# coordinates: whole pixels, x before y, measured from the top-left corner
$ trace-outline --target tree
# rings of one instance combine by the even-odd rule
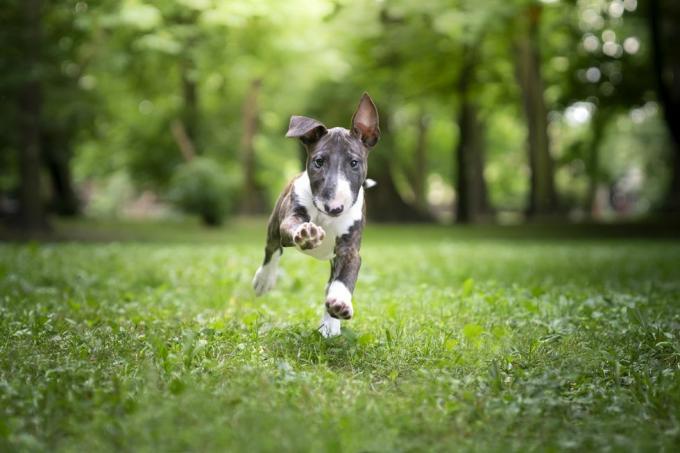
[[[472,86],[474,79],[474,73],[477,63],[477,50],[475,45],[464,45],[462,61],[457,90],[460,103],[458,117],[459,138],[455,153],[456,159],[456,223],[469,223],[478,220],[488,209],[487,191],[484,176],[484,128],[480,120],[478,107],[472,96]]]
[[[28,50],[37,54],[36,77],[27,77],[31,52],[21,46],[4,45],[0,67],[0,96],[11,101],[1,104],[0,183],[4,206],[10,206],[21,169],[39,169],[27,175],[37,181],[43,173],[42,201],[64,214],[77,211],[77,183],[94,181],[95,193],[114,174],[130,182],[125,194],[147,189],[168,200],[174,174],[188,161],[200,156],[241,186],[231,195],[244,212],[263,212],[301,161],[294,144],[284,140],[282,132],[291,114],[313,115],[329,125],[347,125],[358,94],[366,90],[376,99],[381,115],[382,141],[371,154],[370,176],[379,186],[366,192],[372,216],[388,221],[431,219],[435,213],[445,219],[454,211],[459,222],[475,222],[494,204],[501,210],[525,210],[539,216],[572,204],[591,205],[597,188],[623,177],[633,165],[644,170],[662,159],[665,142],[641,148],[642,161],[626,164],[603,156],[631,155],[633,146],[619,152],[610,150],[612,126],[630,120],[653,142],[652,125],[633,121],[636,110],[645,109],[655,123],[651,75],[643,73],[649,47],[645,45],[647,18],[633,12],[635,2],[615,0],[544,1],[540,0],[446,0],[370,2],[355,0],[321,2],[260,0],[246,3],[199,0],[151,0],[86,2],[71,0],[42,5],[40,45]],[[667,0],[658,0],[659,13],[648,19],[657,32],[659,95],[671,130],[674,126],[672,73],[675,57],[666,41],[675,37]],[[0,11],[0,33],[7,44],[28,30],[20,19],[23,3],[14,2]],[[566,111],[585,104],[590,116],[578,124],[568,121]],[[674,177],[667,199],[674,202],[678,183]],[[657,185],[644,199],[656,204]],[[637,42],[639,53],[623,51]],[[584,42],[598,41],[593,51]],[[36,82],[40,89],[25,89]]]
[[[64,216],[76,216],[80,210],[80,203],[74,186],[70,163],[72,153],[73,137],[69,136],[68,131],[56,128],[51,129],[46,124],[41,132],[41,148],[44,164],[47,169],[51,184],[52,198],[52,209],[58,214]]]
[[[671,179],[664,204],[664,210],[668,212],[680,213],[680,60],[676,46],[680,38],[680,5],[676,1],[658,0],[649,0],[649,21],[653,47],[653,59],[658,97],[663,107],[664,117],[674,145],[671,160]]]
[[[528,136],[527,140],[531,173],[529,205],[527,213],[531,216],[536,216],[553,213],[557,208],[557,196],[554,183],[554,165],[550,150],[550,143],[548,133],[548,112],[544,97],[544,85],[541,73],[541,57],[539,47],[540,38],[539,29],[543,7],[537,3],[533,3],[525,7],[518,20],[519,31],[515,42],[516,50],[516,71],[528,128]]]
[[[376,101],[380,117],[381,140],[374,150],[370,152],[368,177],[377,181],[378,186],[365,191],[369,215],[373,220],[385,222],[415,222],[432,221],[433,217],[426,210],[421,210],[415,201],[404,196],[394,175],[399,172],[405,173],[395,151],[398,131],[393,124],[394,112],[402,103],[407,83],[414,87],[412,78],[402,80],[394,75],[403,71],[407,56],[417,43],[413,43],[405,53],[399,45],[408,42],[408,36],[403,36],[404,30],[410,35],[421,26],[403,29],[401,17],[391,15],[388,5],[375,4],[369,8],[340,7],[332,16],[337,23],[352,24],[349,28],[353,31],[344,44],[351,50],[349,61],[354,70],[340,83],[335,81],[320,85],[312,97],[317,107],[311,112],[318,118],[323,118],[330,124],[350,125],[346,112],[354,110],[357,94],[367,90]],[[361,29],[363,34],[354,32]]]
[[[417,120],[417,135],[416,144],[414,152],[414,162],[412,176],[412,183],[416,206],[422,211],[427,211],[427,192],[426,181],[428,173],[427,163],[428,153],[427,135],[429,128],[429,118],[425,111],[421,111]]]
[[[556,103],[560,108],[567,109],[571,106],[585,103],[589,108],[589,132],[575,145],[576,151],[569,157],[582,160],[585,164],[585,174],[588,180],[583,206],[593,217],[598,215],[595,200],[598,187],[607,180],[606,163],[602,161],[602,146],[606,138],[606,130],[613,120],[635,108],[641,107],[651,99],[649,65],[649,46],[645,46],[646,19],[630,4],[624,8],[612,2],[593,0],[582,2],[566,10],[566,32],[561,46],[554,51],[568,56],[567,65],[557,76],[554,82],[560,93]],[[578,22],[583,16],[591,18],[588,22]]]
[[[76,215],[80,208],[70,169],[70,165],[75,139],[92,122],[91,97],[87,92],[89,81],[84,73],[89,55],[81,49],[88,36],[85,25],[77,20],[82,8],[82,3],[47,4],[38,1],[9,3],[2,16],[5,43],[16,41],[17,45],[9,45],[3,59],[2,93],[4,98],[15,101],[3,104],[2,112],[5,128],[2,135],[5,139],[4,147],[17,150],[19,194],[22,223],[30,229],[39,229],[46,224],[46,201],[49,196],[51,209],[60,215]],[[43,168],[47,170],[45,180],[50,185],[43,185]]]
[[[266,202],[264,198],[264,191],[257,179],[257,168],[256,156],[254,146],[254,140],[257,133],[259,118],[259,100],[262,83],[261,79],[253,79],[250,84],[247,94],[243,103],[242,115],[243,129],[240,146],[243,170],[244,174],[243,197],[241,201],[241,211],[245,213],[254,214],[261,213],[266,211]]]
[[[21,6],[22,31],[20,41],[24,56],[23,69],[25,80],[21,86],[18,98],[19,105],[18,110],[20,129],[19,152],[20,176],[20,220],[22,227],[31,232],[42,230],[47,226],[42,197],[41,172],[41,130],[42,88],[40,77],[42,29],[42,15],[43,11],[41,0],[25,0]]]

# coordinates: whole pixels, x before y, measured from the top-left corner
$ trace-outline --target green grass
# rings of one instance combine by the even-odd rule
[[[567,238],[522,233],[521,228],[487,238],[494,230],[369,226],[362,253],[364,262],[354,300],[356,318],[345,324],[343,336],[326,341],[316,333],[329,265],[288,250],[282,258],[284,272],[275,291],[256,300],[249,283],[262,255],[264,223],[248,222],[206,234],[196,227],[68,225],[71,230],[100,232],[88,238],[101,239],[114,230],[124,241],[108,243],[0,244],[0,451],[126,451],[295,451],[608,450],[674,450],[680,445],[680,242],[674,240]]]

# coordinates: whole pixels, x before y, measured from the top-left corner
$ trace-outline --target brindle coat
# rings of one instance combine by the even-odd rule
[[[368,150],[377,143],[380,135],[377,109],[368,95],[364,94],[353,117],[351,130],[338,127],[329,129],[317,120],[299,116],[292,116],[287,136],[299,138],[307,152],[306,170],[289,183],[279,198],[269,220],[264,260],[252,284],[259,295],[274,286],[278,260],[283,251],[283,247],[296,247],[302,252],[320,259],[331,259],[331,273],[326,292],[326,313],[321,327],[323,335],[336,335],[340,333],[338,319],[350,319],[354,313],[351,301],[361,263],[360,253],[361,237],[365,221],[364,188],[366,182]]]

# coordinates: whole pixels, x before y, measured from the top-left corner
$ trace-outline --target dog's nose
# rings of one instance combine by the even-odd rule
[[[338,215],[343,212],[344,206],[345,205],[338,205],[334,206],[326,204],[324,206],[327,213],[331,214],[332,215]]]

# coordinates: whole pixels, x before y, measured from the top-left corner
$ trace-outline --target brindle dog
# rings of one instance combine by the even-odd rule
[[[378,112],[371,98],[365,92],[352,119],[351,131],[341,127],[328,129],[317,120],[300,116],[292,116],[286,137],[300,138],[307,152],[306,170],[294,178],[285,189],[279,198],[269,220],[264,260],[254,276],[253,286],[258,296],[273,288],[276,280],[278,262],[284,247],[295,247],[302,252],[318,259],[331,259],[331,275],[326,291],[325,311],[319,331],[326,337],[340,335],[340,319],[350,319],[353,315],[352,297],[361,263],[360,253],[361,236],[365,221],[364,188],[372,186],[372,181],[366,179],[368,151],[377,143],[380,136]]]

